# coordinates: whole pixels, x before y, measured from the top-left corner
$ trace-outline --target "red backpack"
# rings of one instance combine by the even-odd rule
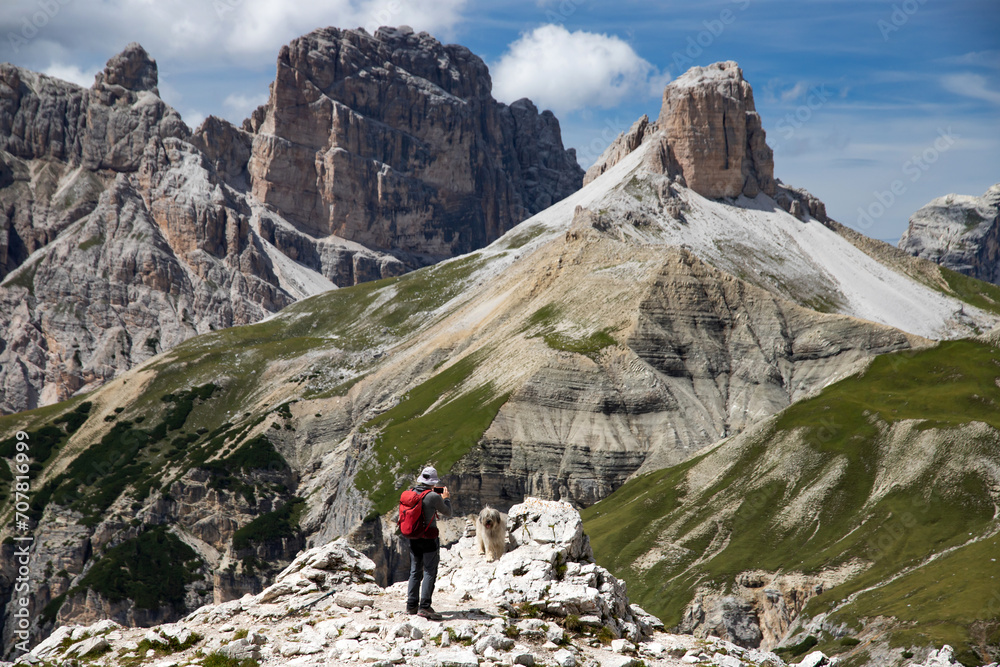
[[[400,501],[398,525],[403,536],[412,539],[437,537],[438,532],[436,527],[428,528],[429,524],[434,520],[434,514],[425,522],[422,513],[422,503],[425,496],[433,490],[418,492],[413,489],[408,489],[401,494]]]

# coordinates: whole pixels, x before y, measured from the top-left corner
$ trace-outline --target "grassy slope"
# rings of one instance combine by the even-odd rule
[[[397,504],[400,487],[395,480],[411,481],[415,468],[432,462],[441,474],[446,474],[456,462],[476,445],[509,395],[497,392],[490,383],[470,389],[460,389],[476,369],[477,361],[474,354],[459,361],[410,391],[399,404],[368,422],[364,429],[378,429],[374,456],[361,469],[356,484],[372,500],[376,513],[385,513]]]
[[[478,255],[471,256],[404,275],[328,292],[290,305],[277,317],[257,324],[227,329],[195,337],[161,355],[147,366],[155,375],[150,385],[125,406],[123,419],[158,414],[160,396],[227,377],[233,380],[220,387],[216,402],[204,414],[194,413],[192,420],[207,428],[215,428],[225,421],[227,412],[237,415],[247,407],[247,399],[257,391],[262,373],[272,361],[297,359],[310,352],[327,351],[360,352],[405,335],[427,321],[427,315],[459,294],[465,286],[463,282],[483,261]],[[332,355],[303,376],[301,393],[308,398],[346,387],[335,381],[338,372],[350,377],[363,370],[355,361]],[[17,428],[37,428],[84,398],[76,397],[66,402],[0,418],[0,439],[11,436]]]
[[[711,583],[722,589],[730,587],[736,574],[754,568],[814,573],[858,558],[871,564],[864,573],[812,600],[806,612],[812,614],[833,609],[837,602],[906,568],[922,564],[928,556],[997,530],[990,480],[981,469],[968,469],[961,475],[943,473],[950,458],[1000,460],[1000,444],[995,431],[980,438],[953,438],[957,426],[978,420],[1000,430],[1000,349],[965,339],[920,352],[889,355],[876,359],[864,375],[840,381],[814,398],[791,406],[777,418],[769,430],[739,449],[731,466],[705,491],[687,498],[686,473],[704,461],[705,457],[634,480],[583,514],[598,560],[623,576],[640,604],[661,615],[668,626],[677,624],[698,583]],[[963,659],[970,660],[972,623],[1000,618],[1000,599],[992,611],[982,603],[983,591],[973,584],[998,575],[997,563],[987,558],[964,558],[958,586],[935,585],[941,567],[975,546],[969,546],[888,586],[864,595],[835,614],[857,628],[859,618],[881,613],[900,615],[900,600],[911,590],[925,591],[925,597],[948,595],[949,604],[914,604],[902,618],[919,621],[922,642],[949,643],[963,647]],[[896,487],[872,503],[871,498],[886,448],[883,436],[888,426],[903,420],[920,420],[917,429],[933,429],[940,444],[933,463],[913,483]],[[845,469],[825,491],[806,521],[783,529],[779,520],[782,510],[839,465]],[[636,560],[663,537],[689,551],[671,549],[647,571],[636,566]],[[773,474],[775,457],[798,462],[798,476]],[[713,517],[723,507],[739,507],[715,526]],[[712,542],[714,550],[727,538],[724,548],[698,561]]]
[[[947,283],[952,295],[974,306],[995,314],[1000,314],[1000,287],[965,275],[944,267],[939,267],[942,277]]]
[[[143,387],[142,391],[131,394],[101,391],[28,412],[0,417],[0,457],[13,460],[17,430],[29,431],[32,482],[31,515],[37,519],[50,502],[71,507],[83,513],[82,524],[93,525],[102,519],[108,507],[123,494],[133,497],[133,509],[151,493],[162,492],[187,469],[197,466],[211,470],[211,485],[245,495],[251,500],[257,493],[273,493],[272,484],[261,488],[248,473],[258,469],[279,470],[288,468],[283,459],[261,435],[248,440],[250,430],[271,413],[289,417],[288,405],[266,405],[258,399],[270,389],[262,379],[269,364],[277,360],[296,360],[309,353],[320,353],[309,372],[287,380],[296,383],[294,394],[306,398],[343,392],[376,361],[353,354],[393,341],[433,319],[430,314],[462,291],[465,279],[481,264],[481,257],[474,255],[407,275],[329,292],[289,306],[279,317],[255,325],[233,328],[193,338],[152,361],[140,374],[153,376]],[[12,524],[12,478],[4,461],[0,461],[0,512],[6,525]],[[89,430],[88,442],[70,438],[84,424]],[[258,537],[261,526],[250,525],[239,537]],[[58,474],[52,471],[57,462],[66,467]],[[75,416],[81,406],[87,406],[88,414]],[[120,401],[119,405],[103,405],[110,400]],[[263,515],[261,522],[276,518]],[[103,422],[97,415],[109,413]],[[59,609],[54,603],[51,616]]]
[[[131,476],[116,475],[118,484],[87,484],[77,502],[99,501],[94,507],[106,507],[128,484],[157,487],[168,480],[150,477],[165,464],[171,450],[181,458],[190,452],[202,463],[225,445],[239,441],[264,415],[281,407],[266,405],[249,412],[267,366],[278,359],[294,360],[310,352],[328,352],[298,382],[296,393],[305,398],[345,391],[366,369],[352,354],[404,335],[427,320],[429,314],[459,294],[467,277],[481,264],[481,257],[473,255],[402,276],[326,293],[289,306],[280,317],[250,326],[237,327],[196,337],[157,358],[147,367],[154,376],[140,393],[115,408],[116,417],[100,430],[106,437],[75,445],[70,455],[102,458],[97,449],[119,448],[120,433],[141,435],[142,442],[128,440],[137,460],[129,461]],[[73,477],[72,472],[56,482],[45,472],[58,458],[69,434],[60,421],[86,399],[77,396],[66,402],[0,418],[0,441],[11,440],[19,428],[31,431],[32,454],[37,454],[40,432],[59,428],[60,439],[51,450],[54,454],[34,462],[32,472],[38,505],[49,500],[48,491]],[[180,431],[190,441],[174,444],[177,428],[150,437],[150,426],[169,419],[172,407],[163,397],[184,395],[192,386],[220,382],[210,400],[193,400],[180,423],[201,429],[199,434]],[[10,459],[14,452],[10,446],[0,453]],[[2,512],[9,514],[10,505],[3,502]],[[92,400],[101,401],[101,392],[97,392]],[[3,486],[11,484],[4,474]]]

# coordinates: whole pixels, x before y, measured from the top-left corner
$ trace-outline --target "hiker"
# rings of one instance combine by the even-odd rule
[[[407,600],[407,613],[416,614],[430,620],[440,621],[443,617],[430,606],[440,558],[438,531],[436,521],[438,514],[447,518],[453,516],[448,487],[437,486],[440,482],[435,467],[427,466],[422,470],[413,488],[403,492],[400,499],[400,529],[403,535],[409,539],[410,549],[410,573]]]

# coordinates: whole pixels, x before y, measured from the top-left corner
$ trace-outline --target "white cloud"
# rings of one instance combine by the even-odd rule
[[[177,36],[180,41],[221,39],[227,54],[249,54],[260,55],[272,59],[281,45],[314,29],[331,25],[343,28],[363,27],[371,33],[383,25],[409,25],[418,31],[423,30],[446,37],[461,19],[466,0],[314,0],[308,3],[279,3],[272,0],[216,0],[213,16],[209,17],[209,27],[207,31],[199,21],[193,21]]]
[[[178,109],[184,97],[182,93],[173,85],[168,81],[161,77],[157,86],[161,99],[173,108]]]
[[[941,81],[942,86],[948,91],[971,98],[983,100],[995,104],[1000,104],[1000,91],[991,89],[986,77],[971,73],[959,73],[944,76]]]
[[[613,108],[632,95],[645,98],[660,95],[668,77],[636,53],[630,45],[616,36],[580,31],[570,32],[561,25],[546,24],[520,36],[491,68],[494,85],[493,92],[497,99],[508,103],[527,96],[540,107],[562,114],[590,106]]]
[[[808,89],[808,84],[803,81],[799,81],[791,88],[781,93],[780,98],[782,102],[788,102],[796,100],[803,96]]]
[[[241,123],[243,119],[249,117],[250,113],[259,106],[267,102],[268,96],[266,93],[258,95],[247,95],[239,93],[232,93],[227,96],[223,102],[227,112],[227,118],[232,122],[237,125]]]
[[[75,65],[66,65],[58,63],[53,63],[42,71],[44,74],[88,88],[94,84],[94,77],[99,70],[84,70]]]
[[[184,121],[190,128],[194,129],[198,128],[205,119],[207,115],[196,109],[190,109],[182,112],[182,117]]]
[[[946,64],[966,66],[973,66],[1000,69],[1000,50],[985,50],[983,51],[970,52],[956,56],[951,56],[939,59],[938,61]]]
[[[83,50],[114,55],[132,40],[141,43],[154,58],[167,58],[196,63],[265,65],[273,62],[280,47],[295,38],[318,28],[332,25],[343,28],[366,27],[370,32],[381,25],[408,24],[416,30],[425,30],[446,39],[461,20],[468,0],[313,0],[309,2],[276,2],[272,0],[208,0],[201,2],[186,0],[106,0],[100,3],[58,2],[58,11],[39,28],[31,28],[29,39],[21,39],[24,18],[37,8],[31,0],[15,0],[0,6],[0,35],[11,33],[19,37],[15,50],[6,39],[0,40],[0,60],[8,59],[6,50],[14,50],[20,61],[42,58],[55,62],[57,53],[79,54]]]

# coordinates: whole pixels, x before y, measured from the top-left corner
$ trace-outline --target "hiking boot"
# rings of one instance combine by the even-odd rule
[[[426,619],[433,621],[441,621],[444,617],[433,609],[434,608],[428,607],[426,608],[422,608],[418,610],[417,615]]]
[[[410,615],[414,615],[418,613],[418,607],[413,607],[407,606],[406,609],[406,613]]]

